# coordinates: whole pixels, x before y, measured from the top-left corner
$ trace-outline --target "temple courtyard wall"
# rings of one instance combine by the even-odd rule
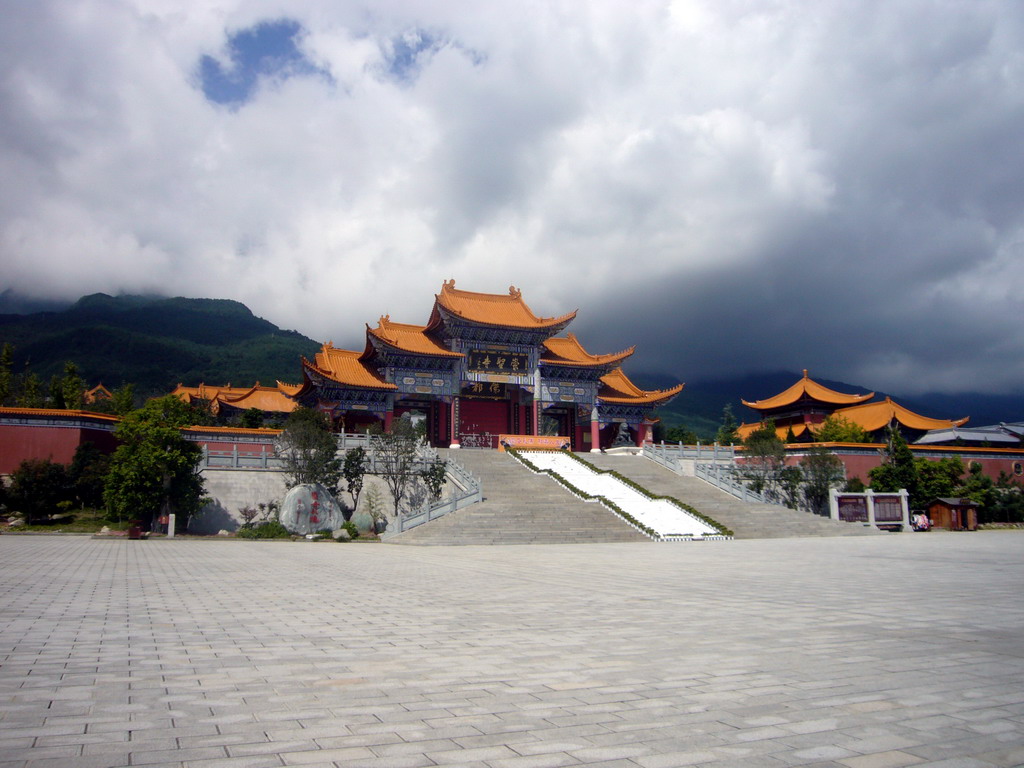
[[[139,540],[0,535],[0,761],[5,767],[228,766],[479,766],[485,768],[562,766],[748,768],[901,768],[1004,768],[1024,764],[1024,533],[935,533],[876,537],[750,540],[681,545],[610,544],[521,547],[412,547],[209,539]]]
[[[190,521],[189,532],[199,534],[215,534],[222,530],[232,532],[238,529],[243,521],[239,513],[239,508],[281,500],[286,492],[286,477],[284,472],[271,470],[261,471],[214,469],[206,468],[202,473],[206,487],[206,495],[213,500],[203,508],[201,513]]]

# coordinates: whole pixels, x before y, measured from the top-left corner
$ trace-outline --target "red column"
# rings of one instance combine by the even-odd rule
[[[646,441],[647,427],[647,423],[642,421],[637,425],[636,438],[636,443],[637,447],[642,447]]]
[[[393,410],[387,410],[384,415],[384,432],[390,432],[394,415]]]
[[[457,398],[453,395],[450,406],[450,434],[451,436],[450,449],[457,449],[461,448],[458,436],[457,411]]]
[[[591,453],[600,453],[601,449],[600,442],[600,426],[598,410],[594,407],[591,413],[590,431],[591,437]]]

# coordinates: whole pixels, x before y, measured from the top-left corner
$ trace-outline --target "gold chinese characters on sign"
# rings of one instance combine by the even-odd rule
[[[474,382],[462,388],[464,395],[476,397],[484,397],[505,399],[507,394],[507,388],[505,384],[497,382]]]
[[[473,350],[468,353],[468,369],[473,372],[502,373],[516,375],[523,375],[527,373],[529,364],[528,355],[521,353],[506,352],[499,350]]]

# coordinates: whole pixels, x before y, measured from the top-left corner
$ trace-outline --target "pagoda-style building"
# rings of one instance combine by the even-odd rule
[[[190,387],[179,384],[170,394],[189,404],[196,404],[208,409],[213,414],[227,417],[234,416],[251,409],[257,409],[265,413],[286,415],[298,407],[293,396],[301,389],[300,385],[289,385],[278,381],[274,387],[263,386],[258,382],[252,387],[213,386],[202,384],[196,387]]]
[[[682,390],[682,384],[667,390],[643,391],[633,384],[619,366],[634,350],[598,355],[589,353],[572,333],[563,333],[577,313],[541,318],[530,309],[515,286],[503,295],[462,291],[453,280],[444,282],[425,326],[398,323],[383,315],[375,328],[368,325],[363,351],[342,350],[326,343],[312,361],[302,358],[304,382],[292,396],[300,403],[328,413],[342,431],[360,431],[377,422],[387,430],[394,418],[416,413],[427,419],[427,435],[434,446],[496,447],[499,434],[568,436],[574,450],[596,450],[610,445],[622,431],[638,446],[646,440],[654,408],[669,401]]]
[[[930,430],[958,427],[967,422],[967,418],[955,421],[926,417],[905,408],[886,396],[885,400],[870,402],[876,393],[856,394],[840,393],[810,379],[805,368],[802,379],[776,396],[752,402],[741,400],[744,405],[758,412],[761,417],[760,422],[743,424],[737,430],[741,439],[745,439],[768,420],[774,420],[777,434],[781,440],[789,439],[798,442],[816,442],[815,432],[827,418],[834,415],[862,428],[878,442],[885,442],[885,430],[891,425],[897,426],[908,441],[913,441]]]

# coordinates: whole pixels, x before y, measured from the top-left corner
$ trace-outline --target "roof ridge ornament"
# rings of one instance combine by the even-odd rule
[[[521,298],[521,291],[513,285],[510,285],[509,290],[509,294],[512,298],[519,299]]]

